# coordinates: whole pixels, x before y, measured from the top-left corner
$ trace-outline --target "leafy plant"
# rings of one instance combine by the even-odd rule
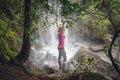
[[[77,59],[77,67],[80,71],[89,72],[93,72],[92,69],[93,64],[94,66],[94,58],[86,58],[83,54],[81,57],[80,55]]]

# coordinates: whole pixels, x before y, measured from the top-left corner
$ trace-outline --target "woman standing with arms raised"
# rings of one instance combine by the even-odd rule
[[[58,57],[59,69],[63,71],[65,70],[65,64],[67,59],[66,54],[64,47],[65,38],[64,31],[64,27],[59,27],[58,32],[58,39],[59,43],[58,44],[58,49],[59,53]],[[63,60],[61,60],[62,58],[63,56]]]

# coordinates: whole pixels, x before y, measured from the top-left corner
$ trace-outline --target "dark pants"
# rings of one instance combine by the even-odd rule
[[[67,59],[65,50],[63,49],[65,48],[58,48],[59,52],[58,61],[59,65],[59,69],[62,70],[64,70],[65,67],[65,63]],[[61,59],[63,56],[63,61],[61,61]]]

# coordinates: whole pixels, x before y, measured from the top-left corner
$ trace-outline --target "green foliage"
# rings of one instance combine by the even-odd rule
[[[50,7],[48,3],[48,0],[37,0],[35,1],[41,4],[38,5],[42,5],[40,6],[44,8],[42,9],[50,10]]]
[[[0,51],[1,55],[5,58],[5,60],[9,61],[11,59],[15,58],[18,53],[18,48],[16,48],[17,44],[18,44],[17,41],[15,41],[13,40],[20,39],[20,38],[15,37],[19,35],[15,35],[19,33],[16,33],[12,28],[8,27],[11,26],[11,22],[10,24],[6,24],[6,22],[10,22],[8,21],[10,20],[6,21],[2,19],[0,19],[0,24],[1,25],[0,29],[1,27],[0,32],[1,38],[0,42],[1,48],[0,46]]]
[[[4,0],[4,1],[0,0],[0,2],[2,1],[2,4],[0,6],[0,13],[1,11],[0,19],[0,26],[1,24],[0,31],[0,37],[1,35],[0,46],[1,46],[0,49],[0,56],[2,56],[4,60],[3,62],[8,62],[12,60],[15,60],[15,58],[18,54],[21,46],[22,41],[21,40],[21,35],[19,35],[23,32],[21,31],[22,29],[22,22],[23,18],[22,14],[23,16],[22,7],[20,6],[24,5],[21,3],[24,1],[19,0],[15,1],[17,0]]]
[[[85,12],[83,13],[85,14],[82,18],[82,19],[85,23],[86,24],[88,25],[89,33],[90,34],[92,34],[90,36],[94,38],[97,37],[99,37],[104,38],[106,34],[110,33],[109,32],[109,28],[108,27],[110,26],[108,26],[110,23],[107,18],[106,18],[102,12],[97,10],[96,12],[95,7],[96,6],[92,5],[90,6],[89,6],[88,10]]]
[[[103,46],[103,50],[106,54],[109,47],[109,45],[107,44]]]
[[[91,2],[94,4],[95,8],[99,10],[100,11],[102,11],[104,15],[110,17],[109,19],[108,17],[108,20],[110,20],[110,18],[113,19],[114,20],[113,23],[114,24],[116,25],[116,29],[118,27],[120,19],[119,12],[120,14],[120,4],[119,6],[120,2],[119,0],[114,1],[116,0],[107,1],[109,0],[97,1],[99,0],[94,0],[94,2]],[[96,4],[98,5],[95,5]],[[110,15],[111,16],[109,16],[109,15]]]
[[[120,23],[119,25],[120,21],[120,14],[119,16],[120,11],[120,7],[119,3],[120,5],[120,0],[109,0],[111,1],[105,0],[98,0],[100,1],[96,0],[90,0],[90,3],[91,3],[95,6],[94,13],[95,11],[97,15],[101,15],[103,18],[103,16],[106,18],[102,19],[102,20],[106,19],[109,23],[109,26],[107,26],[109,30],[108,35],[110,35],[114,36],[114,33],[118,33],[116,34],[120,33]],[[114,46],[115,44],[116,47],[120,47],[118,46],[120,45],[116,46],[115,40],[116,42],[117,40],[117,38],[116,37],[120,38],[118,37],[120,36],[115,36],[115,39],[114,37],[109,48],[107,49],[109,50],[108,53],[113,65],[118,73],[120,74],[120,68],[119,70],[120,64],[119,66],[115,60],[117,58],[112,56],[114,55],[111,54],[115,54],[115,52],[111,50],[115,49]],[[105,33],[100,30],[101,31],[101,35],[102,35]],[[101,12],[102,12],[102,15],[98,13]],[[119,54],[119,49],[117,49],[118,51]],[[88,5],[90,6],[92,4]],[[101,27],[100,29],[102,29]]]
[[[80,55],[77,59],[77,64],[78,62],[77,67],[80,71],[89,72],[93,72],[92,69],[92,65],[94,65],[94,58],[86,58],[83,54],[81,57]]]
[[[61,15],[65,17],[70,17],[68,16],[75,14],[73,13],[78,13],[79,14],[80,13],[82,8],[81,7],[77,1],[71,0],[60,0],[63,5],[62,8]]]
[[[22,44],[22,37],[24,22],[24,0],[0,0],[1,3],[0,8],[0,26],[1,24],[0,30],[0,34],[1,38],[0,43],[1,47],[0,48],[0,56],[2,56],[6,61],[15,60],[15,57],[19,54]],[[31,37],[32,42],[34,39],[34,37],[32,38],[33,35],[30,34],[33,34],[37,29],[35,25],[38,24],[39,20],[41,16],[41,14],[38,9],[39,7],[40,9],[40,4],[45,11],[46,9],[46,11],[50,9],[48,2],[48,0],[34,0],[33,2],[32,0],[30,11],[30,16],[31,22],[28,23],[31,25],[30,31],[27,29],[25,29],[25,34],[30,35]]]

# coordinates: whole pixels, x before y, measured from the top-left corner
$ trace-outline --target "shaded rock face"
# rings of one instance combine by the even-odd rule
[[[104,61],[99,57],[94,53],[88,49],[82,46],[78,51],[71,59],[67,64],[66,67],[69,69],[71,69],[79,71],[87,71],[85,70],[94,72],[99,73],[105,76],[114,77],[118,76],[118,75],[112,66],[112,65]],[[84,62],[85,60],[89,60],[88,63]],[[83,63],[82,61],[83,58]],[[91,64],[90,62],[91,59]]]

